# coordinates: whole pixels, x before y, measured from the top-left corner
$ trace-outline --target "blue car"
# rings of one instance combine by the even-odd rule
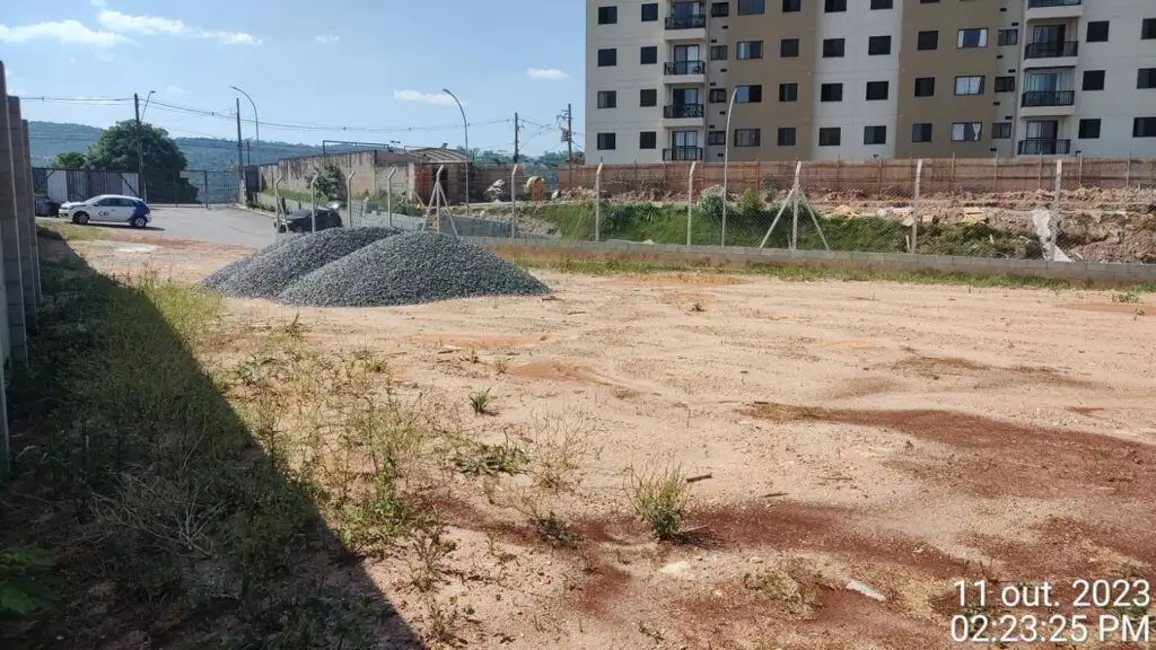
[[[135,228],[146,228],[151,222],[151,210],[145,202],[136,197],[120,195],[100,195],[83,202],[70,202],[61,205],[59,209],[60,216],[80,225],[99,222],[108,223],[126,223]]]

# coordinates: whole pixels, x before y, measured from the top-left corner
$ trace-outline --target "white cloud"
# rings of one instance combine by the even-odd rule
[[[95,7],[103,9],[107,6],[106,0],[90,0],[90,4]]]
[[[414,90],[395,90],[393,93],[394,98],[403,101],[420,102],[433,105],[455,105],[455,101],[450,95],[441,92],[437,93],[424,93]],[[463,105],[467,103],[463,101]]]
[[[104,48],[135,43],[131,38],[110,31],[94,30],[76,20],[69,19],[61,21],[49,21],[12,27],[0,24],[0,43],[20,44],[36,40],[54,40],[66,45],[80,45]]]
[[[531,67],[526,70],[527,77],[533,80],[548,80],[552,81],[565,80],[569,78],[569,74],[561,70],[554,68],[539,68]]]
[[[98,20],[102,26],[113,32],[149,35],[147,36],[163,35],[211,40],[227,45],[243,44],[248,45],[260,45],[261,41],[252,35],[244,32],[207,30],[197,26],[189,25],[179,20],[147,15],[132,15],[110,10],[102,10],[98,15]]]
[[[324,45],[331,45],[339,43],[341,39],[340,36],[324,34],[314,36],[314,42]]]
[[[166,95],[181,95],[185,93],[184,89],[178,86],[168,86],[161,92]]]

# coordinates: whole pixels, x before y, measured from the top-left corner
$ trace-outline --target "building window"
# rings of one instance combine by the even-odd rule
[[[787,38],[780,41],[780,57],[785,58],[793,58],[799,56],[799,38]]]
[[[707,135],[707,145],[726,145],[726,132],[716,130],[714,131],[709,131]]]
[[[932,123],[914,123],[912,126],[912,143],[927,143],[932,141]]]
[[[1109,21],[1092,21],[1087,24],[1086,42],[1107,42],[1109,39]]]
[[[972,141],[976,142],[980,141],[982,126],[982,122],[966,122],[964,123],[953,123],[952,128],[952,141],[962,142],[963,141]]]
[[[919,31],[917,37],[917,50],[938,50],[938,30],[930,30],[928,31]]]
[[[795,146],[797,137],[795,127],[780,127],[777,131],[777,146]]]
[[[868,145],[881,145],[886,144],[886,126],[866,126],[864,129],[864,137],[863,144]]]
[[[713,2],[711,6],[711,17],[725,17],[729,16],[729,2]]]
[[[745,86],[736,86],[735,103],[761,103],[762,93],[761,95],[762,85],[747,85]]]
[[[1091,119],[1083,119],[1079,120],[1078,129],[1078,139],[1100,139],[1101,120],[1097,118]]]
[[[763,59],[763,41],[739,41],[736,46],[736,58],[740,60]]]
[[[1010,139],[1012,135],[1012,122],[999,122],[997,123],[993,123],[992,128],[992,139]]]
[[[755,128],[753,129],[736,129],[734,135],[734,146],[739,147],[755,147],[760,145],[761,133],[760,129]]]
[[[837,127],[824,127],[819,129],[819,146],[840,146],[841,142],[841,128]]]
[[[798,100],[798,83],[783,83],[779,85],[779,102],[794,102]]]
[[[1018,38],[1019,30],[1014,28],[1012,29],[1000,29],[998,33],[998,46],[1014,46],[1018,45]]]
[[[926,78],[916,78],[914,94],[917,97],[930,97],[935,95],[935,77],[928,77]]]
[[[825,0],[825,12],[830,13],[847,11],[847,0]]]
[[[657,106],[657,89],[640,89],[639,98],[639,103],[640,107],[653,107]]]
[[[888,99],[889,91],[889,81],[872,81],[866,83],[866,100],[884,100]]]
[[[1156,137],[1156,117],[1138,117],[1134,119],[1133,133],[1133,137],[1139,138]]]
[[[597,21],[599,25],[616,24],[617,22],[617,6],[604,6],[602,7],[598,7],[597,16]]]
[[[920,0],[921,5],[922,4],[934,4],[939,3],[939,0]]]
[[[656,64],[658,59],[658,50],[657,46],[644,46],[640,48],[640,64],[645,65]]]
[[[708,103],[728,103],[727,90],[723,88],[713,88],[709,90],[708,97]]]
[[[616,133],[598,133],[596,139],[596,146],[598,150],[616,150]]]
[[[891,52],[891,36],[870,36],[869,40],[868,55],[889,55]]]
[[[644,131],[639,133],[639,149],[644,150],[652,150],[657,148],[657,133],[653,131]]]
[[[657,3],[647,3],[641,5],[641,22],[654,22],[658,20],[659,14],[659,8]]]
[[[843,93],[843,83],[827,83],[821,85],[821,102],[838,102],[842,101]]]
[[[793,12],[797,12],[801,11],[802,0],[782,0],[782,11],[785,13]]]
[[[822,43],[822,56],[825,58],[833,58],[844,57],[845,53],[845,39],[841,38],[834,38],[830,39],[824,39]]]
[[[1087,70],[1083,72],[1082,85],[1082,90],[1087,91],[1102,91],[1105,87],[1106,72],[1103,70]]]
[[[765,14],[765,0],[738,0],[737,14],[742,15]]]
[[[1151,89],[1156,88],[1156,68],[1142,68],[1138,70],[1137,79],[1137,89]]]
[[[871,0],[870,8],[871,10],[892,9],[893,7],[893,0]]]
[[[961,49],[978,48],[982,48],[987,47],[988,41],[988,28],[973,28],[971,29],[962,29],[958,31],[957,47]]]
[[[609,109],[617,107],[617,95],[616,91],[598,91],[597,96],[597,108],[602,109]]]
[[[1141,39],[1144,40],[1156,39],[1156,18],[1148,18],[1142,20]]]
[[[712,61],[726,61],[728,58],[728,45],[712,45],[709,49],[709,56]]]
[[[1015,88],[1016,78],[1013,76],[998,76],[994,78],[994,92],[1000,93],[1001,92],[1015,92]]]
[[[611,67],[617,65],[617,50],[613,48],[601,49],[597,51],[597,63],[598,67]]]
[[[984,76],[959,76],[955,78],[955,95],[961,96],[964,95],[982,95],[984,91]]]

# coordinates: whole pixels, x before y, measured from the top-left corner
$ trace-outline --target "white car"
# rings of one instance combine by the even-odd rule
[[[68,202],[61,205],[59,211],[60,217],[69,219],[76,224],[83,225],[93,222],[116,223],[127,224],[135,228],[146,228],[151,221],[151,211],[148,205],[139,198],[125,195],[100,195],[81,202]]]

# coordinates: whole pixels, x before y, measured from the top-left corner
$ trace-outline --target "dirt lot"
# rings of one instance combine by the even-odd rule
[[[260,301],[231,301],[228,321],[248,328],[300,319],[309,346],[334,352],[368,348],[386,356],[400,393],[434,401],[441,412],[496,444],[556,425],[574,434],[577,485],[535,498],[534,507],[569,523],[564,544],[551,544],[505,496],[527,486],[517,479],[452,476],[437,491],[455,543],[441,597],[459,613],[454,634],[474,647],[545,648],[950,648],[950,617],[975,608],[960,606],[953,582],[962,579],[1055,584],[1063,602],[1071,601],[1073,579],[1156,579],[1156,509],[1152,502],[1156,471],[1156,310],[1141,303],[1118,303],[1102,292],[989,289],[868,283],[787,282],[753,277],[680,275],[595,277],[537,272],[557,293],[549,299],[482,299],[391,309],[291,309]],[[633,512],[625,489],[630,470],[677,464],[695,480],[682,543],[655,543]],[[76,242],[76,249],[100,269],[119,273],[145,265],[188,282],[243,254],[241,250],[157,241],[155,251],[126,251],[107,244]],[[431,625],[408,591],[396,559],[370,560],[368,569],[403,617],[421,631]],[[472,412],[469,395],[489,390],[489,416]],[[868,585],[882,601],[848,588],[850,580]],[[1094,638],[1080,647],[1116,647]]]

